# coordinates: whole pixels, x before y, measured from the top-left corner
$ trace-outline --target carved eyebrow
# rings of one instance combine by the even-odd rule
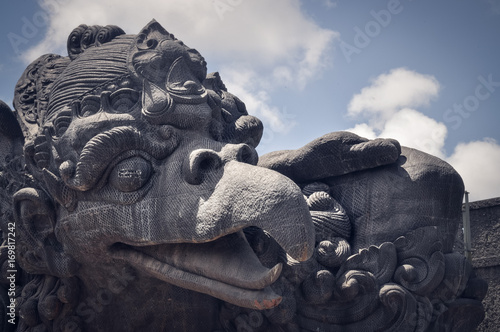
[[[134,150],[138,150],[146,152],[156,159],[164,159],[174,151],[177,146],[179,140],[172,127],[168,126],[162,126],[155,130],[140,130],[132,126],[119,126],[111,129],[95,136],[87,142],[82,150],[78,161],[76,165],[70,160],[63,162],[59,168],[60,174],[67,186],[75,190],[84,191],[91,189],[98,181],[110,163],[118,156],[124,152]]]

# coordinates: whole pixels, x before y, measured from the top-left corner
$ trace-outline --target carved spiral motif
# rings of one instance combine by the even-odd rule
[[[334,268],[340,266],[344,262],[345,262],[350,255],[351,251],[349,243],[345,239],[336,237],[330,241],[326,240],[320,242],[316,248],[317,259],[319,263],[325,266],[330,268]]]
[[[98,30],[102,27],[98,26],[91,26],[86,29],[81,38],[80,45],[80,47],[82,51],[91,46],[94,45],[96,38]]]
[[[325,191],[318,191],[313,193],[312,193],[307,200],[307,204],[308,204],[310,210],[317,211],[323,211],[334,210],[332,211],[338,210],[338,207],[336,207],[335,200]]]
[[[337,281],[336,298],[340,300],[346,301],[350,301],[355,299],[359,295],[366,294],[372,292],[376,290],[377,284],[376,280],[373,274],[367,271],[359,270],[350,270],[340,276]]]
[[[411,291],[419,295],[427,295],[439,285],[445,276],[445,258],[442,249],[442,244],[439,238],[437,227],[432,226],[419,228],[408,233],[403,237],[398,238],[394,243],[398,252],[398,262],[399,266],[394,273],[394,280]]]
[[[81,319],[72,315],[78,299],[79,288],[78,281],[74,278],[63,279],[59,280],[54,277],[37,275],[25,286],[20,296],[16,298],[16,304],[19,309],[19,315],[21,319],[18,325],[18,331],[63,331],[72,330],[76,331],[81,325]]]
[[[350,220],[346,212],[343,208],[329,193],[330,188],[327,184],[319,182],[314,182],[306,185],[302,190],[303,194],[307,197],[306,201],[308,205],[316,232],[316,241],[320,242],[324,240],[330,240],[336,237],[340,237],[345,239],[349,239],[351,234],[351,225]]]
[[[69,57],[73,60],[87,48],[94,45],[99,46],[110,41],[116,37],[125,33],[121,28],[113,25],[109,25],[104,27],[96,25],[94,26],[89,26],[82,24],[73,30],[67,40],[67,48]]]
[[[76,56],[82,52],[81,47],[81,42],[83,35],[89,26],[82,24],[73,30],[69,36],[67,42],[67,48],[68,54],[72,60],[76,58]]]
[[[335,281],[335,277],[330,271],[326,270],[320,270],[313,274],[302,283],[302,291],[303,295],[307,302],[314,304],[319,304],[326,303],[332,296],[334,289]]]
[[[125,33],[120,27],[113,25],[107,25],[99,30],[96,37],[96,45],[98,46],[105,43],[110,41],[116,37]]]

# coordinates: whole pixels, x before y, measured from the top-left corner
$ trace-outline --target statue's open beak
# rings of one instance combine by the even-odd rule
[[[269,269],[261,265],[242,232],[244,228],[251,226],[258,227],[268,232],[287,253],[296,260],[304,261],[311,257],[314,249],[314,229],[307,205],[299,188],[290,180],[275,172],[255,166],[230,161],[224,167],[224,174],[208,199],[200,202],[197,214],[195,229],[190,225],[175,225],[180,228],[173,233],[183,234],[182,226],[191,228],[191,232],[184,235],[184,243],[163,244],[143,246],[115,245],[112,252],[114,257],[125,260],[137,268],[157,278],[180,287],[207,294],[238,306],[262,310],[277,306],[282,298],[269,287],[278,279],[281,272],[281,262]]]

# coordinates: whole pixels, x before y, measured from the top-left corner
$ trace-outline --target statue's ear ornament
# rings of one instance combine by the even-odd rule
[[[18,231],[22,236],[23,241],[19,245],[24,248],[20,252],[19,261],[24,269],[30,273],[39,274],[47,274],[62,277],[69,277],[73,275],[79,267],[77,263],[69,256],[65,253],[60,242],[55,238],[55,227],[56,219],[53,205],[48,196],[41,190],[30,188],[23,188],[14,194],[14,214]]]

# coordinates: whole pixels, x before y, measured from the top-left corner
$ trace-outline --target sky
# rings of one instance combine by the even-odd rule
[[[261,155],[272,151],[297,148],[328,132],[348,130],[366,138],[387,137],[398,139],[402,145],[413,147],[437,156],[450,163],[462,175],[471,201],[500,196],[500,0],[272,0],[140,0],[35,0],[15,1],[3,2],[0,24],[0,98],[11,106],[16,82],[28,64],[39,56],[48,53],[67,55],[66,40],[71,31],[80,24],[117,25],[130,34],[135,34],[153,18],[186,44],[198,50],[207,59],[209,72],[218,71],[229,91],[244,101],[249,112],[262,120],[265,127],[264,136],[257,150]]]

